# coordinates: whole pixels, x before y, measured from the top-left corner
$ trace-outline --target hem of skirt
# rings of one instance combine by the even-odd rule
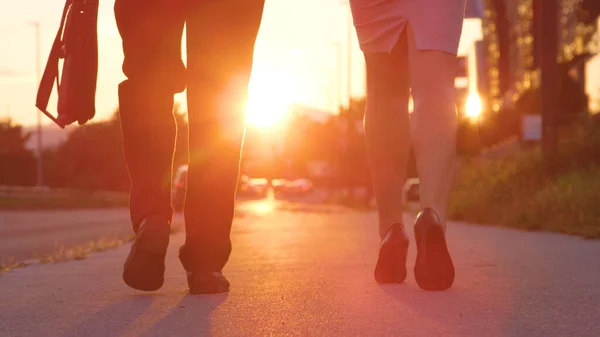
[[[401,24],[399,29],[394,32],[394,39],[389,39],[392,43],[386,41],[385,43],[381,42],[369,43],[362,43],[359,39],[359,45],[362,52],[366,54],[370,54],[383,53],[390,54],[395,46],[398,42],[402,33],[407,27],[407,20]]]
[[[401,26],[394,34],[394,39],[388,39],[394,42],[388,42],[362,43],[359,39],[359,45],[362,52],[366,54],[370,54],[383,53],[390,54],[398,42],[402,33],[406,29],[408,29],[409,22],[407,19]],[[438,51],[448,53],[457,57],[458,53],[458,45],[453,48],[448,46],[440,46],[424,45],[415,37],[416,50],[421,51]]]

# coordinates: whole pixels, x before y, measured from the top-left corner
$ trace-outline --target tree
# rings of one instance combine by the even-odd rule
[[[600,2],[597,0],[581,0],[579,10],[580,19],[584,24],[591,25],[595,24],[597,20],[600,15]]]
[[[26,144],[32,134],[24,133],[22,126],[16,124],[10,119],[0,122],[0,185],[33,185],[35,182],[35,158],[32,152],[26,148]]]
[[[115,112],[114,117],[107,121],[86,124],[73,130],[67,139],[52,155],[53,159],[50,164],[48,181],[51,186],[77,189],[98,190],[129,191],[129,181],[123,154],[121,132],[118,116]]]
[[[130,183],[123,151],[122,136],[118,109],[108,121],[85,124],[78,127],[72,131],[66,141],[55,150],[47,153],[48,163],[49,185],[55,187],[95,190],[129,191]],[[176,142],[176,151],[174,155],[174,167],[188,163],[188,125],[185,112],[181,110],[179,104],[174,107],[174,116],[178,130]]]
[[[15,153],[20,152],[27,151],[26,146],[27,142],[32,135],[29,133],[24,133],[22,126],[15,123],[10,119],[5,120],[0,122],[0,144],[3,144],[0,148],[0,153]]]

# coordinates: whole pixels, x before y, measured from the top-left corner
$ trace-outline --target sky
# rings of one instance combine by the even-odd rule
[[[340,58],[343,62],[341,78],[342,86],[342,104],[347,101],[348,93],[346,89],[348,29],[351,29],[351,95],[356,97],[364,95],[364,59],[359,49],[351,22],[347,0],[266,0],[265,11],[255,50],[255,61],[250,87],[250,98],[260,105],[262,98],[275,91],[282,94],[289,103],[300,103],[331,112],[338,104],[338,87],[340,76],[337,65]],[[22,1],[0,0],[0,118],[10,117],[17,123],[27,125],[35,123],[37,119],[37,110],[34,105],[37,87],[35,30],[31,23],[37,21],[41,27],[41,66],[43,71],[59,23],[65,1],[33,0]],[[117,84],[124,79],[121,68],[123,58],[120,39],[113,14],[113,1],[100,1],[99,24],[99,72],[96,103],[97,113],[95,120],[102,120],[112,115],[117,105]],[[464,25],[459,54],[466,54],[472,41],[481,38],[481,29],[479,23],[468,20]],[[54,98],[50,103],[49,111],[55,111],[56,103]],[[334,44],[340,42],[342,53],[341,58]],[[44,115],[42,123],[51,123]],[[177,99],[184,103],[183,95],[179,95]]]

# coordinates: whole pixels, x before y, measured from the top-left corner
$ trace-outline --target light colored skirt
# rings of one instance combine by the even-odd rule
[[[366,53],[391,52],[407,23],[411,26],[415,37],[417,50],[434,50],[447,52],[456,55],[458,50],[465,12],[466,0],[350,0],[354,24],[362,51]]]

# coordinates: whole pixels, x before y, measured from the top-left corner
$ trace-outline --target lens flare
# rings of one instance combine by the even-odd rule
[[[295,91],[289,79],[282,75],[270,70],[257,70],[251,79],[249,87],[249,97],[246,106],[246,114],[248,123],[257,127],[266,128],[271,127],[279,123],[285,118],[289,108],[293,101],[292,93]]]
[[[468,118],[472,120],[478,120],[480,117],[482,113],[482,103],[479,95],[475,93],[468,95],[465,108],[465,113]]]

